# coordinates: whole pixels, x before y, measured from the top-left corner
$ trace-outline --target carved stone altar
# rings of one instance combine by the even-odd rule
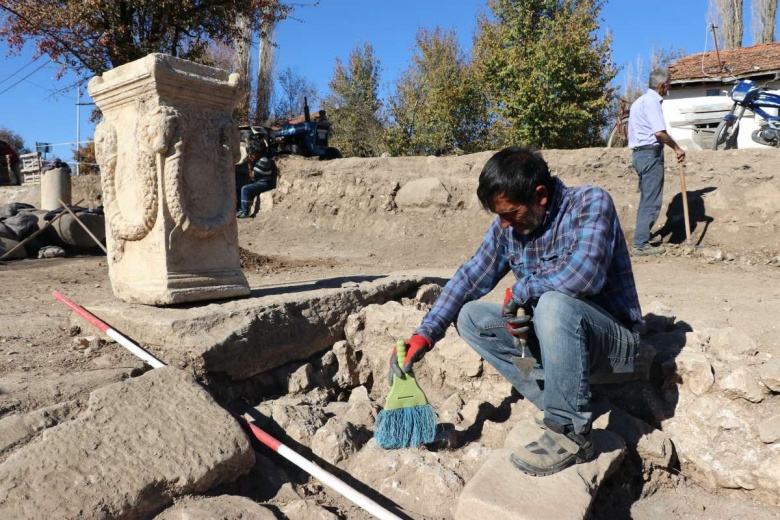
[[[239,100],[238,75],[161,54],[153,54],[106,72],[90,81],[88,91],[105,117],[95,130],[95,154],[101,169],[107,240],[109,273],[114,294],[124,301],[155,305],[164,305],[249,295],[249,286],[240,268],[235,213],[235,187],[234,164],[239,157],[238,132],[231,112]]]

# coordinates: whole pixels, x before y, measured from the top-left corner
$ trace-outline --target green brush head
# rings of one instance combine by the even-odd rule
[[[400,378],[394,374],[391,389],[386,399],[385,410],[390,410],[425,405],[429,403],[423,391],[419,386],[412,373],[409,373]],[[396,345],[398,364],[402,367],[406,354],[406,350],[404,340],[398,340]]]

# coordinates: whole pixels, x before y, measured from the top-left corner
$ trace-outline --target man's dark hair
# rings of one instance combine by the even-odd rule
[[[520,204],[527,205],[534,202],[535,191],[537,186],[542,185],[547,189],[548,193],[552,194],[553,181],[547,164],[540,153],[531,149],[519,147],[508,147],[493,155],[484,166],[480,175],[477,191],[478,198],[483,208],[492,212],[495,196],[503,195],[510,201]]]

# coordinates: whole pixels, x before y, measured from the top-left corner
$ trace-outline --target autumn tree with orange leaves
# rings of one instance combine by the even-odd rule
[[[152,53],[163,53],[197,62],[203,59],[211,42],[231,43],[240,36],[236,21],[240,17],[248,22],[252,30],[260,32],[266,23],[286,17],[293,7],[279,0],[0,0],[0,39],[6,40],[12,50],[19,52],[28,41],[35,42],[38,55],[47,55],[61,66],[61,73],[68,69],[78,73],[97,74]]]

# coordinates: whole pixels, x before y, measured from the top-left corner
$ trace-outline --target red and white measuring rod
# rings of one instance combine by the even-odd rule
[[[154,368],[159,368],[165,366],[165,363],[156,358],[146,351],[115,330],[111,328],[104,322],[91,313],[62,294],[58,291],[54,291],[53,296],[62,302],[102,332],[119,343],[133,354],[147,363]]]
[[[402,520],[398,516],[389,511],[371,499],[356,490],[335,476],[300,455],[252,423],[245,420],[239,414],[227,409],[239,420],[248,426],[257,440],[322,482],[326,485],[368,512],[381,520]],[[88,311],[65,296],[58,291],[54,291],[53,296],[62,302],[98,329],[154,368],[166,366],[163,362],[152,355]]]

